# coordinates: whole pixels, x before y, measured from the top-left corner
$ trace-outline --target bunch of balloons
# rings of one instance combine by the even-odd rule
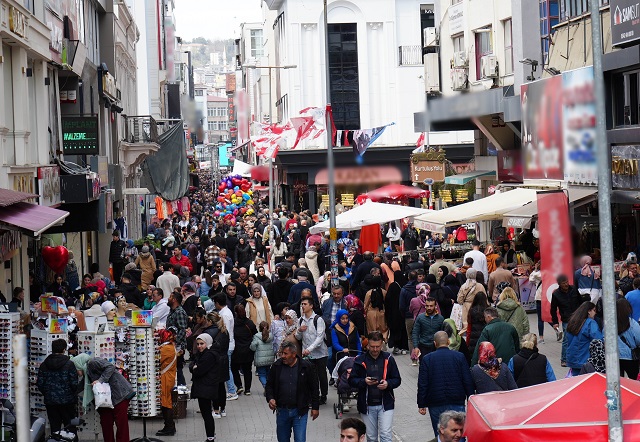
[[[235,225],[236,217],[245,215],[249,216],[255,213],[253,206],[254,202],[252,198],[253,192],[251,189],[252,185],[251,181],[239,175],[229,176],[221,180],[218,186],[219,193],[217,199],[216,209],[214,216],[221,216],[225,219],[230,219],[232,224]]]

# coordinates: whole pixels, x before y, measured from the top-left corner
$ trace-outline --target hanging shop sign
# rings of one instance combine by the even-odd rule
[[[442,182],[445,180],[446,170],[446,161],[444,149],[440,148],[421,153],[413,154],[410,159],[410,173],[412,182],[417,183],[422,183],[426,180],[433,180],[433,182]]]
[[[66,155],[95,155],[99,154],[98,121],[97,117],[62,117],[63,153]]]
[[[115,77],[108,72],[102,72],[102,91],[104,95],[113,100],[118,102],[117,95],[117,90],[116,81]]]
[[[615,46],[623,46],[636,40],[640,39],[640,3],[636,0],[610,0],[612,45]]]
[[[26,38],[27,32],[27,16],[20,11],[16,8],[10,5],[9,10],[9,28],[11,32],[22,38]]]
[[[636,189],[640,188],[640,145],[622,146],[617,145],[612,147],[612,187],[615,189]]]
[[[60,174],[60,170],[59,166],[47,166],[38,168],[38,194],[40,197],[39,204],[45,206],[54,206],[61,203]]]

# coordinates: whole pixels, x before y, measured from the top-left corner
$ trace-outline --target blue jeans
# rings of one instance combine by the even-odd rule
[[[333,352],[333,348],[330,346],[328,346],[328,353],[327,368],[328,370],[330,375],[331,375],[334,369],[336,364],[334,362]]]
[[[367,406],[367,414],[361,414],[361,417],[366,426],[367,442],[377,442],[379,437],[379,442],[392,442],[393,437],[392,430],[392,425],[394,409],[385,411],[384,411],[382,404],[377,406]]]
[[[562,324],[563,336],[561,354],[561,362],[566,362],[566,353],[568,345],[568,339],[566,331],[567,325],[567,324],[563,322]]]
[[[236,394],[237,390],[234,381],[233,374],[231,370],[231,359],[233,352],[231,349],[229,352],[228,350],[229,368],[228,366],[229,374],[229,379],[226,383],[228,393],[232,394]]]
[[[259,378],[260,381],[263,387],[265,387],[267,382],[268,375],[270,370],[270,366],[263,366],[259,367],[255,367],[258,374]]]
[[[441,406],[436,406],[428,407],[429,414],[431,419],[432,426],[435,436],[438,437],[438,428],[440,415],[446,411],[452,411],[465,412],[465,405],[443,405]]]
[[[277,408],[277,415],[276,420],[277,430],[276,428],[278,442],[289,442],[291,437],[291,431],[293,428],[294,442],[306,442],[306,433],[308,414],[305,413],[303,416],[299,416],[298,409]]]
[[[536,307],[538,323],[538,336],[539,338],[544,336],[544,326],[545,322],[542,319],[542,312],[541,301],[536,301]],[[548,323],[552,326],[554,324]]]

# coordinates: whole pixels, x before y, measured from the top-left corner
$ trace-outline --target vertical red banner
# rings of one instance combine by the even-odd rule
[[[546,323],[551,321],[550,305],[552,292],[559,286],[556,281],[557,275],[564,274],[569,278],[569,283],[573,284],[573,256],[567,195],[562,191],[555,191],[551,192],[542,192],[537,194],[538,224],[541,258],[542,288],[542,318]]]

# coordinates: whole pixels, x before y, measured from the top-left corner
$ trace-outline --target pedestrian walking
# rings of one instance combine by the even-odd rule
[[[519,338],[516,329],[510,324],[500,319],[498,312],[494,307],[489,307],[484,310],[484,317],[487,324],[483,330],[479,338],[473,354],[471,363],[474,365],[478,363],[479,348],[481,343],[487,341],[491,342],[497,354],[497,357],[504,361],[508,361],[519,351],[520,345]]]
[[[254,353],[250,348],[254,336],[257,332],[256,326],[251,320],[246,317],[246,312],[244,306],[240,304],[235,306],[234,338],[236,345],[231,360],[231,366],[233,378],[238,396],[243,393],[247,396],[251,395],[252,377],[252,365],[254,361]],[[241,371],[244,378],[244,387],[240,374]]]
[[[176,383],[177,373],[177,351],[175,345],[175,336],[177,331],[174,327],[169,329],[163,329],[158,332],[158,337],[161,343],[160,348],[160,373],[161,395],[160,394],[162,416],[164,420],[164,427],[156,433],[156,436],[173,436],[176,432],[175,422],[173,419],[173,406],[172,391]]]
[[[186,385],[186,383],[183,372],[184,362],[184,354],[187,349],[186,336],[186,331],[188,327],[188,315],[182,307],[182,294],[174,292],[170,295],[168,303],[170,311],[166,321],[166,328],[174,327],[177,331],[175,340],[176,350],[178,351],[177,364],[177,381],[178,385]]]
[[[436,436],[435,438],[428,442],[459,442],[462,438],[466,417],[464,412],[453,411],[446,411],[440,415]]]
[[[313,311],[313,298],[305,296],[301,298],[300,306],[302,311],[301,316],[298,322],[298,328],[295,333],[295,337],[302,341],[302,356],[308,359],[314,365],[319,382],[321,394],[320,401],[321,404],[326,404],[328,392],[327,366],[328,352],[325,342],[325,325],[324,320]]]
[[[478,363],[471,368],[471,375],[473,379],[476,392],[478,394],[495,391],[504,391],[516,389],[518,388],[511,372],[506,365],[501,362],[502,360],[497,357],[495,348],[491,342],[485,341],[478,344]]]
[[[596,314],[596,305],[589,301],[585,301],[572,315],[566,328],[567,339],[566,364],[570,369],[571,374],[575,376],[579,374],[582,367],[587,361],[589,354],[589,346],[592,340],[597,339],[603,339],[604,337],[597,323],[594,319]]]
[[[413,352],[412,359],[421,361],[424,356],[435,350],[434,339],[435,333],[442,330],[444,322],[444,317],[436,312],[436,299],[428,297],[425,303],[425,312],[417,316],[412,331],[412,339],[414,348]]]
[[[270,368],[274,361],[275,353],[273,349],[273,337],[270,332],[270,328],[266,321],[264,321],[259,324],[258,331],[253,337],[250,347],[250,350],[254,352],[254,363],[258,376],[263,387],[265,389]]]
[[[523,336],[520,350],[508,363],[508,367],[511,372],[518,387],[519,388],[555,381],[556,379],[555,374],[547,357],[539,353],[537,345],[537,335],[530,333]]]
[[[220,354],[212,349],[213,340],[209,334],[203,333],[197,337],[196,344],[198,348],[198,352],[189,367],[192,374],[192,378],[191,399],[197,399],[200,412],[204,421],[207,441],[215,441],[215,421],[213,416],[212,401],[216,401],[219,389],[218,384],[220,381],[220,371],[225,371],[227,367],[221,367],[220,360]]]

